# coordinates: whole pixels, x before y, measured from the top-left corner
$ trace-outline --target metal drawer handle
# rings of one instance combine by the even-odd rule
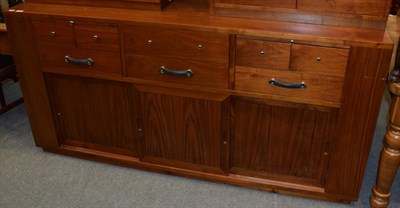
[[[66,63],[70,63],[78,65],[85,65],[90,66],[94,64],[94,60],[91,58],[84,59],[74,58],[69,56],[65,56],[64,59]]]
[[[307,88],[307,86],[304,82],[298,83],[288,83],[282,82],[278,80],[276,80],[273,78],[267,82],[270,83],[268,84],[275,86],[283,88],[296,89],[303,89]]]
[[[163,66],[161,66],[160,69],[160,73],[163,74],[178,76],[185,76],[192,77],[194,73],[191,69],[183,70],[172,70],[167,68]]]

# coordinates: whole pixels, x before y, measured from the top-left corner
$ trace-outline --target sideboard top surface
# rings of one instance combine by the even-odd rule
[[[47,4],[27,3],[16,6],[14,9],[19,10],[23,10],[24,14],[33,15],[51,15],[63,16],[66,18],[93,18],[105,21],[116,21],[131,24],[140,23],[141,25],[148,24],[166,25],[169,27],[175,27],[196,30],[213,30],[221,32],[228,32],[233,34],[288,39],[317,42],[329,44],[346,45],[352,45],[391,49],[393,44],[387,31],[370,29],[320,25],[285,22],[228,17],[210,15],[208,11],[208,6],[203,4],[190,4],[177,1],[162,11],[151,11],[111,8],[93,7],[62,5]]]

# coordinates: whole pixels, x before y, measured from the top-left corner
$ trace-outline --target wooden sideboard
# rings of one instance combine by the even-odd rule
[[[361,186],[389,67],[393,45],[387,32],[369,24],[341,25],[275,21],[267,18],[242,18],[234,14],[220,15],[213,11],[215,1],[193,0],[177,0],[165,6],[162,1],[130,0],[131,7],[123,9],[127,1],[114,1],[116,8],[106,8],[111,1],[98,1],[92,5],[91,1],[59,1],[33,0],[17,6],[5,13],[30,122],[36,145],[47,151],[96,161],[288,194],[333,201],[346,202],[357,200]],[[382,10],[372,14],[345,14],[338,8],[334,12],[310,13],[329,19],[355,17],[380,20],[387,18],[387,5],[391,1],[379,1]],[[141,5],[159,5],[164,10],[151,10]],[[262,6],[264,12],[281,10]],[[290,10],[303,18],[307,14]],[[246,12],[246,8],[237,7],[235,11]],[[311,4],[321,1],[302,1]]]

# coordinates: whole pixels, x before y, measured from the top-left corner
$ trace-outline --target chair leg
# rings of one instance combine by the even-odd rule
[[[0,84],[0,101],[1,107],[2,109],[5,105],[6,106],[5,96],[3,90],[1,83]]]

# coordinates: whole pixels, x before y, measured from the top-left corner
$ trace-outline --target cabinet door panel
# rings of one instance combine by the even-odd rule
[[[250,101],[239,99],[234,99],[234,126],[235,132],[232,150],[231,161],[231,171],[235,173],[280,180],[319,186],[323,185],[327,161],[329,154],[329,142],[333,132],[333,128],[336,118],[336,110],[323,107],[319,108],[315,108],[305,105],[300,105],[276,103],[271,104],[254,101]]]
[[[174,166],[204,171],[222,173],[221,152],[223,119],[227,117],[223,115],[223,106],[226,102],[223,100],[210,100],[173,95],[168,95],[145,92],[141,92],[141,97],[143,117],[143,125],[145,142],[144,153],[144,160]]]
[[[59,138],[61,144],[76,146],[97,150],[137,156],[137,141],[132,128],[135,121],[130,104],[132,99],[130,85],[114,82],[93,79],[81,78],[51,74],[47,74],[46,79],[47,87]]]

